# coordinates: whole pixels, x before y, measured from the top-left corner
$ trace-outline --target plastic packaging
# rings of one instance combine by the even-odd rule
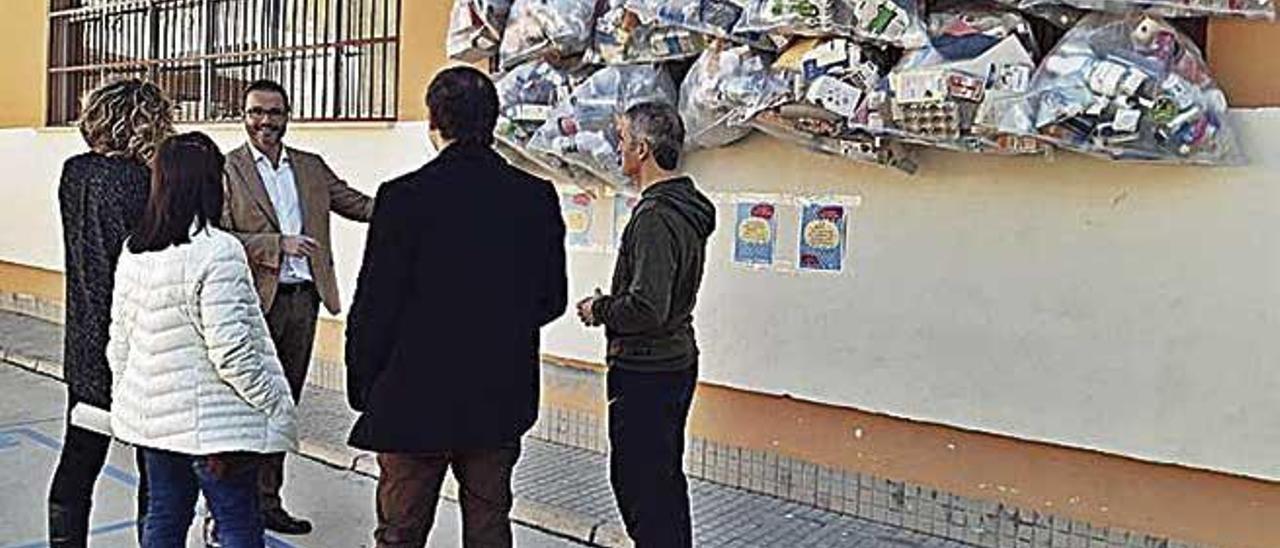
[[[746,46],[725,47],[723,42],[717,42],[700,57],[690,70],[681,87],[679,110],[686,126],[687,144],[690,148],[713,148],[727,145],[746,137],[752,130],[746,122],[754,115],[756,106],[762,103],[761,92],[768,89],[778,90],[783,88],[770,71],[771,57]]]
[[[1062,3],[1050,2],[1035,4],[1031,4],[1023,0],[994,0],[995,3],[1013,9],[1019,9],[1022,13],[1042,19],[1059,29],[1065,29],[1075,25],[1086,13],[1085,11]]]
[[[495,56],[499,47],[511,8],[511,0],[455,0],[450,22],[447,46],[448,58],[465,62],[474,62]]]
[[[657,19],[644,19],[635,11],[625,6],[627,0],[610,0],[610,8],[596,21],[594,45],[588,58],[591,63],[614,65],[649,64],[694,57],[701,53],[706,43],[705,36],[684,27],[664,23]]]
[[[500,77],[495,84],[500,104],[499,115],[495,129],[495,138],[510,160],[525,163],[544,172],[548,176],[561,181],[576,181],[582,179],[582,174],[564,162],[551,156],[532,151],[526,146],[536,131],[549,119],[554,108],[572,93],[573,84],[583,76],[555,66],[545,61],[536,60],[519,66]]]
[[[1065,5],[1080,9],[1118,13],[1144,12],[1169,17],[1224,16],[1230,16],[1263,19],[1275,19],[1275,0],[1071,0],[1019,0],[1020,8],[1033,9],[1056,5]]]
[[[894,168],[913,175],[918,169],[914,150],[892,139],[873,135],[859,130],[850,130],[823,134],[804,129],[792,118],[781,115],[776,110],[761,112],[753,120],[753,127],[775,138],[790,142],[816,152],[837,156],[864,163],[875,164]]]
[[[756,108],[759,112],[752,120],[752,126],[776,137],[795,142],[815,150],[843,156],[859,161],[888,165],[912,172],[916,168],[907,150],[891,140],[874,135],[854,121],[866,117],[866,98],[883,77],[891,61],[891,54],[875,46],[863,45],[845,38],[801,39],[781,54],[771,67],[773,89],[766,88],[759,92]]]
[[[626,0],[626,6],[646,21],[657,21],[665,25],[671,25],[714,37],[750,45],[759,49],[776,50],[776,46],[760,33],[749,33],[739,32],[739,24],[742,20],[748,7],[755,0]]]
[[[923,47],[928,40],[920,3],[916,0],[754,0],[738,28],[739,31],[816,37],[843,36],[909,48]]]
[[[868,98],[865,118],[859,117],[855,121],[874,133],[889,134],[910,142],[963,151],[1009,153],[1035,153],[1045,150],[1040,142],[1026,136],[1033,126],[1032,114],[1025,106],[1036,64],[1036,41],[1028,22],[1018,12],[980,4],[934,13],[930,21],[930,47],[908,53]]]
[[[510,146],[522,148],[539,128],[550,118],[552,111],[560,101],[570,95],[573,83],[569,73],[541,60],[524,64],[503,75],[495,84],[499,96],[500,108],[495,135],[499,140]]]
[[[596,0],[514,0],[500,47],[501,68],[506,71],[534,58],[544,58],[554,61],[576,57],[585,52],[591,43],[595,17]]]
[[[1236,164],[1243,161],[1231,127],[1226,96],[1214,81],[1198,47],[1159,16],[1139,14],[1118,15],[1098,13],[1086,18],[1045,58],[1033,81],[1029,108],[1036,108],[1035,125],[1041,137],[1065,148],[1115,159],[1203,164]]]
[[[528,150],[554,157],[579,168],[610,184],[621,186],[627,184],[622,172],[616,119],[630,107],[647,102],[660,102],[676,106],[676,88],[666,73],[652,66],[644,65],[606,67],[595,73],[576,88],[569,97],[560,101],[547,120],[535,133],[528,143]]]

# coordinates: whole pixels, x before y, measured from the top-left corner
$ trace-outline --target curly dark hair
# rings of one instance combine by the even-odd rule
[[[85,96],[78,125],[80,131],[88,146],[96,152],[111,157],[125,157],[144,163],[150,162],[160,142],[174,133],[173,122],[173,104],[162,89],[155,84],[138,78],[130,78],[109,82],[95,89]]]

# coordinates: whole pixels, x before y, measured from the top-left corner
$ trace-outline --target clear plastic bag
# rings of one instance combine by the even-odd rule
[[[500,110],[495,135],[499,140],[510,146],[522,148],[539,128],[550,118],[552,111],[559,102],[571,94],[573,83],[569,72],[556,67],[547,62],[539,60],[524,64],[501,76],[495,84],[500,102]]]
[[[758,105],[764,103],[760,93],[785,88],[770,72],[771,56],[744,46],[728,47],[722,42],[715,42],[692,66],[681,87],[679,110],[686,127],[686,145],[691,148],[714,148],[728,145],[745,137],[752,131],[746,122],[753,116]]]
[[[594,45],[588,57],[590,63],[612,65],[650,64],[693,57],[702,52],[706,44],[705,36],[684,27],[664,23],[656,19],[645,19],[632,9],[625,6],[627,0],[610,0],[610,8],[596,20]]]
[[[537,58],[545,58],[553,61],[576,57],[585,52],[591,43],[595,17],[596,0],[514,0],[500,47],[501,68],[505,71],[525,62]]]
[[[577,180],[581,175],[566,163],[548,155],[530,151],[527,145],[537,130],[549,119],[554,108],[572,93],[573,86],[582,75],[555,66],[545,61],[537,60],[519,66],[500,77],[495,84],[500,104],[499,115],[495,129],[495,137],[499,144],[512,153],[507,156],[514,161],[528,162],[558,180]]]
[[[1226,96],[1216,84],[1196,44],[1158,16],[1139,14],[1118,15],[1097,13],[1084,18],[1043,61],[1033,81],[1028,109],[1035,109],[1035,127],[1041,137],[1062,147],[1113,159],[1218,165],[1239,163],[1243,161],[1231,127]]]
[[[1025,107],[1037,58],[1036,41],[1029,24],[1018,12],[980,4],[934,13],[930,20],[930,46],[905,56],[871,95],[865,117],[855,120],[872,132],[892,135],[910,142],[964,151],[1016,154],[1043,152],[1044,148],[1039,141],[1026,137],[1033,125],[1032,115]]]
[[[622,187],[627,182],[621,171],[621,160],[616,118],[634,105],[656,101],[676,106],[676,89],[666,72],[649,65],[609,66],[596,72],[575,88],[571,96],[561,101],[551,113],[548,120],[537,130],[527,145],[529,150],[556,158],[575,166],[608,183]]]
[[[496,56],[511,8],[511,0],[455,0],[450,22],[449,32],[447,40],[447,54],[451,59],[467,62],[474,62]]]
[[[773,50],[777,48],[763,34],[739,32],[738,27],[753,0],[626,0],[626,7],[646,21],[657,21],[662,24],[679,27],[710,36],[750,45],[759,49]]]
[[[1033,9],[1059,5],[1065,5],[1079,9],[1120,13],[1142,12],[1169,17],[1221,16],[1230,16],[1263,19],[1275,19],[1275,0],[1149,0],[1145,1],[1131,0],[1018,0],[1021,8]]]
[[[754,0],[737,29],[744,32],[824,37],[829,36],[844,36],[909,48],[922,47],[928,40],[920,2],[916,0]]]
[[[861,44],[845,38],[801,39],[782,53],[772,66],[770,85],[759,92],[753,126],[768,134],[803,145],[815,150],[843,156],[856,160],[893,166],[909,171],[915,171],[909,152],[893,141],[868,132],[865,125],[854,123],[866,117],[868,105],[866,100],[882,79],[891,63],[891,53],[878,47]]]

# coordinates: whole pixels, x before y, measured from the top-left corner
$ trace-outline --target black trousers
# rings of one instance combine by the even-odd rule
[[[269,331],[275,345],[295,403],[299,403],[305,384],[310,365],[317,326],[320,297],[313,284],[308,283],[295,286],[281,286],[266,317]],[[281,493],[285,475],[284,469],[285,453],[266,456],[259,470],[259,506],[264,513],[283,509]]]
[[[75,397],[68,395],[68,415],[59,460],[53,476],[48,499],[48,527],[49,543],[52,548],[84,548],[87,544],[93,496],[97,478],[104,466],[112,438],[70,424],[70,410],[77,402]],[[136,460],[138,472],[137,513],[139,542],[148,502],[148,492],[144,462],[141,451],[136,451]]]
[[[608,373],[610,464],[611,483],[627,531],[637,548],[683,548],[692,546],[692,532],[687,480],[683,471],[684,434],[697,378],[697,365],[687,370],[678,372],[644,373],[611,368]]]
[[[382,453],[378,455],[380,473],[377,490],[377,510],[378,524],[375,534],[376,548],[421,548],[425,546],[433,525],[441,487],[447,469],[452,468],[459,485],[459,495],[463,524],[462,546],[466,548],[510,548],[513,544],[510,517],[512,502],[511,482],[513,469],[520,455],[520,442],[515,441],[501,447],[483,450],[447,451],[428,453]]]

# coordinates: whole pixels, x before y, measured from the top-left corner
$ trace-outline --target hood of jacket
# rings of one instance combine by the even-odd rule
[[[691,178],[684,176],[654,184],[643,192],[643,197],[659,200],[671,207],[689,222],[700,237],[707,240],[714,231],[716,226],[716,210],[711,200],[699,191],[694,184]]]

